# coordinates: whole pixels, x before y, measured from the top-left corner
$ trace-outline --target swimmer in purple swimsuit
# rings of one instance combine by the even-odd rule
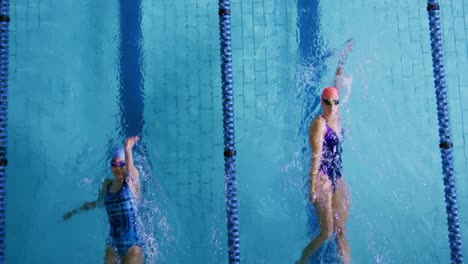
[[[115,179],[106,179],[103,183],[98,199],[95,201],[85,203],[79,208],[71,211],[64,215],[64,220],[68,220],[74,215],[82,211],[87,211],[99,207],[105,207],[109,218],[110,228],[109,236],[106,243],[105,263],[141,264],[144,262],[142,245],[143,245],[137,224],[138,220],[138,202],[140,199],[140,188],[139,173],[133,162],[132,148],[140,138],[136,136],[127,138],[125,144],[125,148],[120,147],[115,150],[111,158],[110,166]]]
[[[340,78],[342,77],[344,64],[340,63],[337,70],[334,87],[328,87],[323,90],[321,100],[321,105],[324,113],[320,115],[312,122],[309,137],[313,153],[313,160],[310,172],[311,185],[311,200],[318,217],[320,228],[320,233],[303,250],[301,258],[297,263],[301,264],[305,264],[308,260],[323,244],[334,233],[336,234],[339,247],[340,256],[343,262],[347,264],[351,262],[349,245],[346,236],[346,231],[345,224],[347,220],[350,205],[348,188],[344,181],[343,176],[341,153],[342,130],[339,111],[339,93],[342,89]]]

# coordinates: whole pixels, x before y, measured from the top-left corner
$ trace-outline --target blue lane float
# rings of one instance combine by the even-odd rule
[[[440,7],[438,1],[434,0],[429,0],[427,7],[429,18],[429,24],[433,66],[433,71],[435,88],[440,140],[439,146],[441,153],[443,177],[448,228],[449,233],[448,237],[451,254],[451,263],[463,263],[461,236],[459,221],[453,161],[453,146],[451,138],[450,121],[450,115],[449,111],[447,89],[445,77],[444,62],[444,55],[441,26],[440,21]]]
[[[234,123],[234,100],[233,87],[231,35],[230,8],[230,0],[220,0],[218,13],[219,17],[220,39],[222,94],[223,122],[224,144],[225,185],[226,193],[226,205],[228,244],[228,260],[230,264],[236,264],[240,263],[240,242],[239,235],[238,196],[236,170],[236,158]]]
[[[6,182],[7,174],[6,176],[7,156],[7,135],[8,103],[8,77],[9,55],[9,26],[10,22],[9,11],[9,0],[2,0],[0,3],[0,263],[6,263],[5,254],[5,247],[6,225],[5,221],[6,215]]]

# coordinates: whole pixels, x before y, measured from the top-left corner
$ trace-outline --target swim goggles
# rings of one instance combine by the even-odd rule
[[[323,99],[323,102],[326,103],[324,104],[329,106],[333,104],[335,105],[339,105],[339,100],[335,100]]]

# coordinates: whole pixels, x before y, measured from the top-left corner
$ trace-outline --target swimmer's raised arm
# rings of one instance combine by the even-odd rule
[[[78,208],[68,212],[62,217],[65,221],[69,219],[78,213],[82,212],[83,211],[88,211],[96,208],[97,207],[103,207],[104,203],[104,199],[107,189],[112,182],[112,180],[108,179],[106,179],[103,183],[100,192],[99,191],[98,199],[94,201],[84,203],[79,207]]]
[[[339,94],[343,93],[342,92],[343,85],[342,84],[342,78],[346,61],[349,53],[353,50],[355,43],[354,38],[349,38],[351,39],[348,39],[345,45],[345,47],[339,54],[340,58],[337,69],[335,74],[335,78],[333,86],[337,89]]]
[[[339,64],[336,70],[335,77],[333,85],[337,90],[340,95],[342,92],[343,85],[342,84],[342,80],[341,80],[344,70],[344,64],[342,65]]]
[[[141,198],[140,193],[140,185],[139,172],[135,165],[134,166],[134,161],[132,151],[132,149],[136,143],[139,139],[139,137],[138,136],[128,137],[125,143],[125,150],[126,168],[128,172],[129,176],[127,181],[131,187],[132,191],[134,192],[138,199],[140,199]]]
[[[134,161],[132,151],[133,146],[134,146],[139,139],[138,135],[133,137],[128,137],[125,143],[126,167],[129,173],[133,176],[137,178],[139,178],[139,173],[134,164]]]

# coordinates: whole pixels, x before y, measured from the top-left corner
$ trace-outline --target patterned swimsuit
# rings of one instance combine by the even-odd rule
[[[107,242],[108,245],[113,247],[122,258],[124,258],[129,248],[133,246],[142,246],[137,225],[137,201],[126,180],[125,180],[121,186],[120,190],[114,193],[109,191],[111,184],[109,184],[104,201],[110,224],[110,233]]]
[[[321,171],[328,176],[332,184],[332,190],[334,191],[336,187],[337,180],[342,177],[342,161],[341,157],[342,149],[339,137],[337,135],[329,126],[327,122],[326,124],[327,130],[323,141],[322,156],[320,168]]]

